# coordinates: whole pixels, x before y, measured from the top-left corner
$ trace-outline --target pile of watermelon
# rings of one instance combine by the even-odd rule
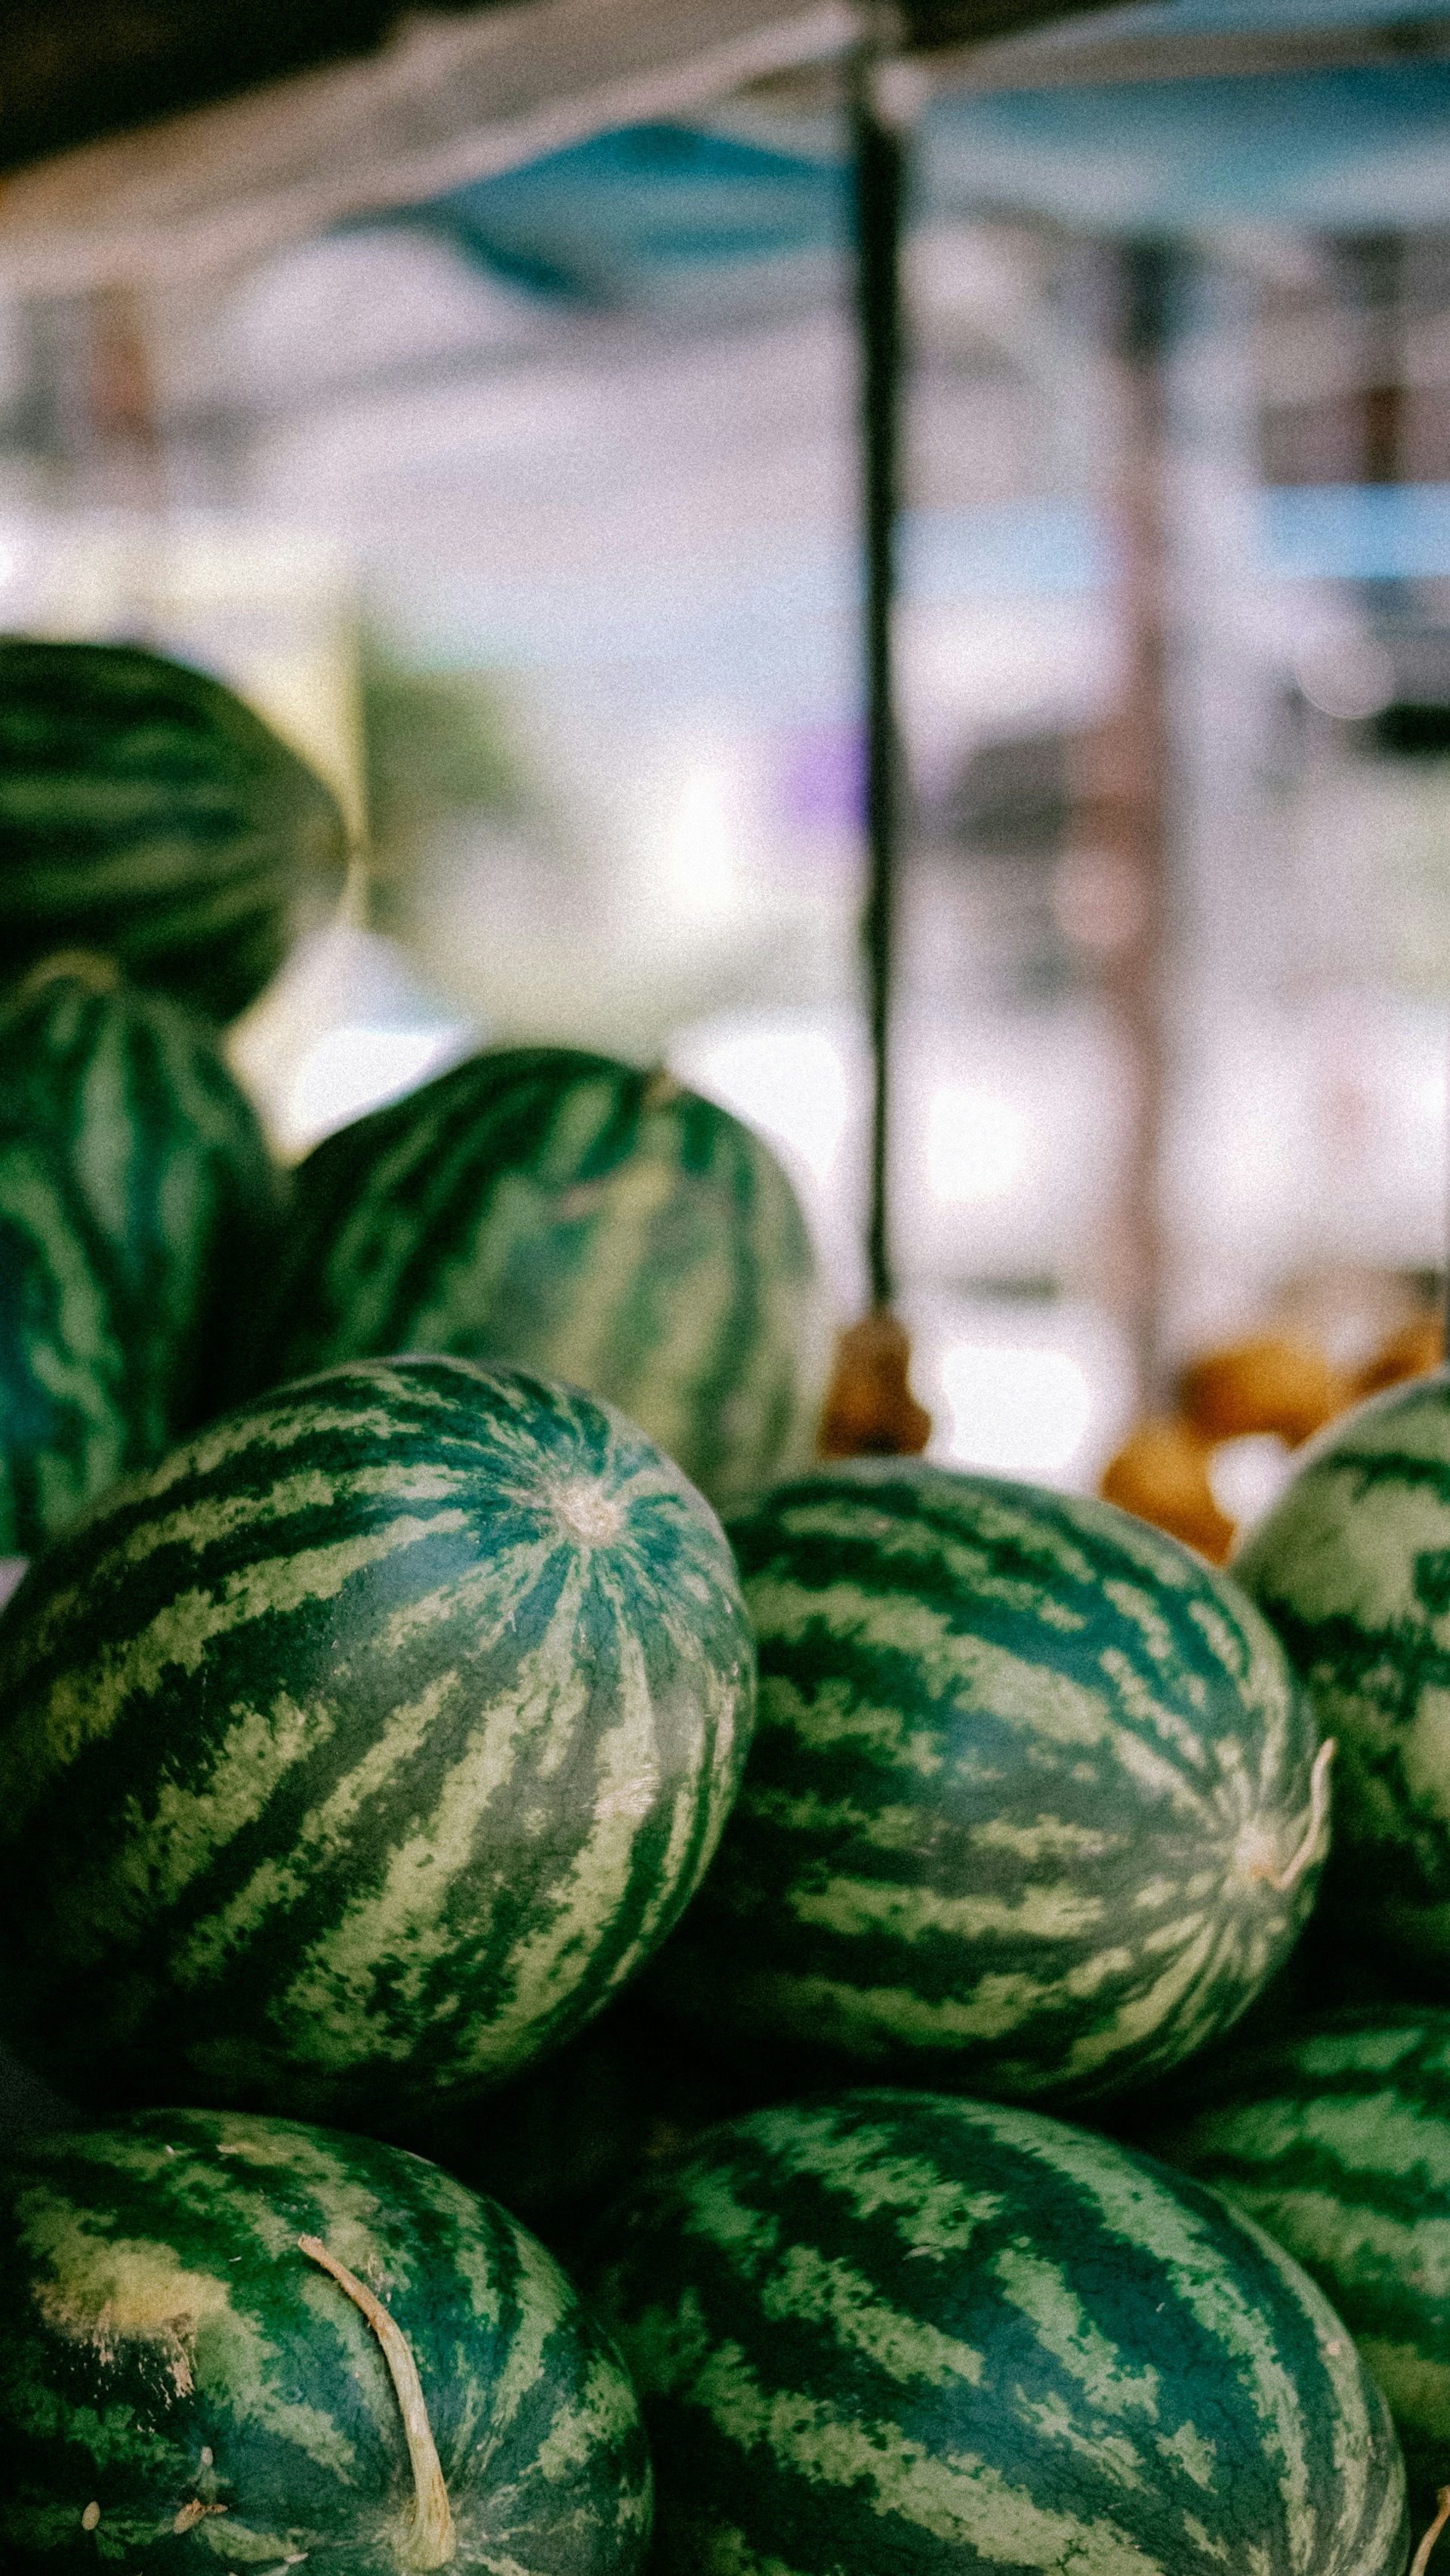
[[[0,1553],[30,1562],[0,1619],[0,2030],[32,2088],[0,2140],[0,2566],[18,2576],[282,2575],[641,2576],[1220,2576],[1398,2576],[1429,2561],[1450,2464],[1450,1378],[1419,1380],[1336,1425],[1230,1575],[1113,1506],[898,1459],[813,1463],[828,1343],[822,1292],[790,1183],[756,1137],[663,1074],[560,1048],[486,1052],[277,1173],[219,1045],[219,1019],[255,991],[342,830],[325,790],[215,683],[124,647],[0,646],[0,1187]]]

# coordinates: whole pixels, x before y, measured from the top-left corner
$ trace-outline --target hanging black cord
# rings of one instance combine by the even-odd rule
[[[862,358],[863,494],[867,703],[866,805],[868,882],[863,931],[868,983],[873,1084],[867,1252],[872,1306],[882,1310],[890,1304],[892,1286],[888,1209],[889,1026],[899,805],[898,742],[894,711],[891,636],[896,576],[897,462],[901,370],[900,261],[906,159],[901,138],[880,115],[873,95],[872,62],[864,56],[857,65],[853,100],[858,323]]]

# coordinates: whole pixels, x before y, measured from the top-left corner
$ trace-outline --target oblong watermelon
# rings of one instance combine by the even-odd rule
[[[332,899],[341,886],[348,837],[340,806],[318,776],[242,701],[212,677],[135,645],[0,638],[0,982],[61,947],[77,947],[113,955],[135,982],[178,994],[221,1020],[240,1012],[281,965],[300,904]]]
[[[1148,2137],[1155,2152],[1205,2180],[1253,2218],[1303,2265],[1343,2317],[1391,2408],[1404,2450],[1416,2514],[1431,2513],[1436,2490],[1450,2479],[1450,2011],[1387,2004],[1320,2016],[1278,2040],[1214,2066],[1212,2080]]]
[[[278,1210],[277,1182],[255,1114],[229,1072],[210,1025],[162,998],[125,989],[109,961],[64,955],[35,970],[0,1012],[0,1557],[34,1553],[125,1471],[151,1462],[208,1410],[235,1313],[255,1301]]]
[[[633,2373],[655,2457],[660,2576],[776,2576],[890,2569],[892,2576],[957,2576],[963,2570],[1080,2576],[1402,2576],[1406,2534],[1404,2471],[1384,2403],[1323,2296],[1286,2254],[1209,2192],[1146,2157],[1032,2112],[919,2094],[863,2092],[753,2114],[709,2132],[682,2166],[621,2203],[600,2227],[590,2288]]]
[[[766,1146],[727,1112],[662,1075],[575,1050],[534,1046],[480,1054],[320,1144],[297,1173],[296,1210],[259,1381],[398,1350],[440,1351],[534,1367],[599,1394],[629,1414],[721,1508],[809,1459],[830,1351],[824,1295],[795,1193]]]
[[[1334,1853],[1323,1891],[1324,1932],[1339,1950],[1374,1956],[1438,1998],[1450,1967],[1450,1735],[1445,1724],[1450,1671],[1450,1372],[1441,1371],[1387,1391],[1333,1424],[1306,1451],[1294,1479],[1238,1556],[1234,1572],[1278,1631],[1327,1731],[1339,1739]]]
[[[64,2091],[95,2101],[239,2103],[405,2130],[422,2104],[472,2096],[582,2025],[669,1931],[705,1868],[735,1788],[753,1708],[753,1651],[730,1552],[710,1508],[636,1428],[591,1399],[520,1373],[434,1358],[344,1368],[235,1413],[114,1492],[31,1568],[0,1622],[0,2033]]]
[[[760,1654],[759,1724],[741,1795],[705,1889],[659,1969],[671,2002],[749,2035],[836,2048],[853,2061],[1003,2096],[1101,2095],[1170,2067],[1236,2018],[1290,1949],[1307,1911],[1324,1837],[1313,1717],[1269,1628],[1235,1586],[1179,1544],[1109,1505],[908,1461],[833,1468],[785,1485],[730,1524]]]
[[[650,2534],[650,2470],[637,2406],[621,2362],[554,2262],[504,2211],[410,2154],[358,2138],[243,2114],[169,2110],[32,2142],[0,2172],[0,2553],[8,2576],[162,2575],[163,2570],[322,2567],[343,2576],[396,2576],[428,2566],[540,2576],[634,2576]],[[398,2340],[417,2380],[411,2442],[394,2365]]]

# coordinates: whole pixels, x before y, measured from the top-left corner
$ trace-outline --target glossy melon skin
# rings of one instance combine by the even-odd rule
[[[1315,1706],[1322,1729],[1338,1739],[1334,1850],[1323,1893],[1324,1935],[1349,1956],[1376,1955],[1401,1981],[1438,1998],[1450,1969],[1450,1746],[1444,1714],[1450,1678],[1450,1372],[1441,1371],[1390,1390],[1338,1420],[1306,1450],[1294,1479],[1235,1560],[1235,1574],[1276,1629]]]
[[[230,1019],[255,997],[286,956],[300,900],[331,901],[342,886],[347,830],[332,791],[250,708],[211,676],[134,645],[0,638],[0,983],[61,948],[80,948],[113,956],[135,983],[174,994],[220,1020]]]
[[[753,1711],[753,1653],[732,1559],[710,1507],[631,1424],[584,1396],[517,1372],[434,1358],[344,1368],[235,1413],[112,1494],[32,1568],[0,1622],[0,2026],[23,2059],[75,2097],[122,2104],[190,2097],[405,2132],[418,2106],[474,2097],[583,2025],[665,1937],[699,1881],[733,1797]]]
[[[661,1987],[677,2010],[708,2013],[748,2037],[833,2049],[855,2065],[1003,2097],[1097,2098],[1166,2070],[1234,2021],[1291,1948],[1312,1900],[1311,1777],[1318,1732],[1274,1636],[1241,1591],[1184,1547],[1106,1503],[895,1460],[829,1469],[783,1486],[729,1525],[757,1638],[761,1681],[757,1732],[740,1798],[701,1897],[660,1966]],[[1299,1855],[1306,1862],[1289,1887],[1275,1884]]]
[[[535,1047],[485,1052],[323,1142],[302,1165],[274,1322],[254,1371],[259,1384],[357,1357],[402,1350],[440,1351],[532,1367],[589,1389],[627,1412],[722,1509],[810,1458],[829,1356],[827,1311],[803,1219],[789,1182],[765,1146],[727,1112],[662,1075],[575,1050]]]
[[[1450,2010],[1378,2004],[1316,2017],[1282,2039],[1220,2063],[1173,2119],[1149,2134],[1154,2151],[1212,2185],[1255,2220],[1303,2265],[1341,2314],[1390,2405],[1405,2454],[1417,2520],[1433,2514],[1436,2490],[1450,2479]]]
[[[1333,2312],[1297,2264],[1214,2195],[1146,2157],[1034,2112],[915,2093],[869,2091],[751,2114],[708,2133],[684,2164],[615,2207],[597,2239],[590,2291],[634,2374],[655,2459],[659,2576],[839,2576],[839,2571],[890,2570],[890,2576],[962,2576],[962,2570],[1083,2576],[1402,2576],[1407,2538],[1403,2468],[1385,2406]]]
[[[618,2357],[550,2256],[500,2208],[398,2148],[250,2114],[168,2110],[34,2141],[0,2172],[0,2554],[8,2576],[149,2576],[304,2564],[332,2576],[403,2576],[402,2538],[415,2489],[399,2401],[377,2337],[344,2289],[299,2249],[312,2236],[379,2296],[411,2348],[450,2501],[457,2576],[517,2568],[522,2576],[636,2576],[649,2537],[650,2469],[636,2402]]]
[[[235,1312],[255,1300],[280,1210],[279,1186],[255,1115],[229,1072],[210,1025],[160,997],[125,989],[108,963],[76,955],[36,971],[0,1012],[0,1556],[34,1554],[123,1473],[154,1461],[207,1411]]]

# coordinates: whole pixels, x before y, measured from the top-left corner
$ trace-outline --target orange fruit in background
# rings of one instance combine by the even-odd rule
[[[1147,1419],[1137,1425],[1105,1469],[1100,1485],[1101,1496],[1187,1543],[1215,1564],[1225,1561],[1236,1527],[1214,1500],[1208,1472],[1209,1445],[1188,1422],[1172,1416]]]
[[[1295,1447],[1342,1411],[1353,1398],[1352,1384],[1320,1352],[1277,1336],[1262,1336],[1207,1354],[1184,1369],[1178,1386],[1181,1414],[1204,1439],[1211,1442],[1273,1432]]]
[[[1444,1326],[1439,1314],[1423,1314],[1392,1333],[1353,1381],[1353,1400],[1358,1401],[1385,1388],[1441,1366],[1444,1355]]]
[[[1225,1563],[1237,1528],[1214,1499],[1210,1478],[1211,1453],[1222,1441],[1275,1433],[1293,1448],[1364,1397],[1442,1365],[1445,1335],[1441,1315],[1427,1312],[1396,1328],[1361,1369],[1351,1375],[1335,1368],[1323,1353],[1284,1337],[1263,1335],[1205,1355],[1186,1366],[1179,1380],[1179,1413],[1140,1421],[1104,1471],[1099,1489],[1104,1497],[1191,1545],[1214,1563]]]

